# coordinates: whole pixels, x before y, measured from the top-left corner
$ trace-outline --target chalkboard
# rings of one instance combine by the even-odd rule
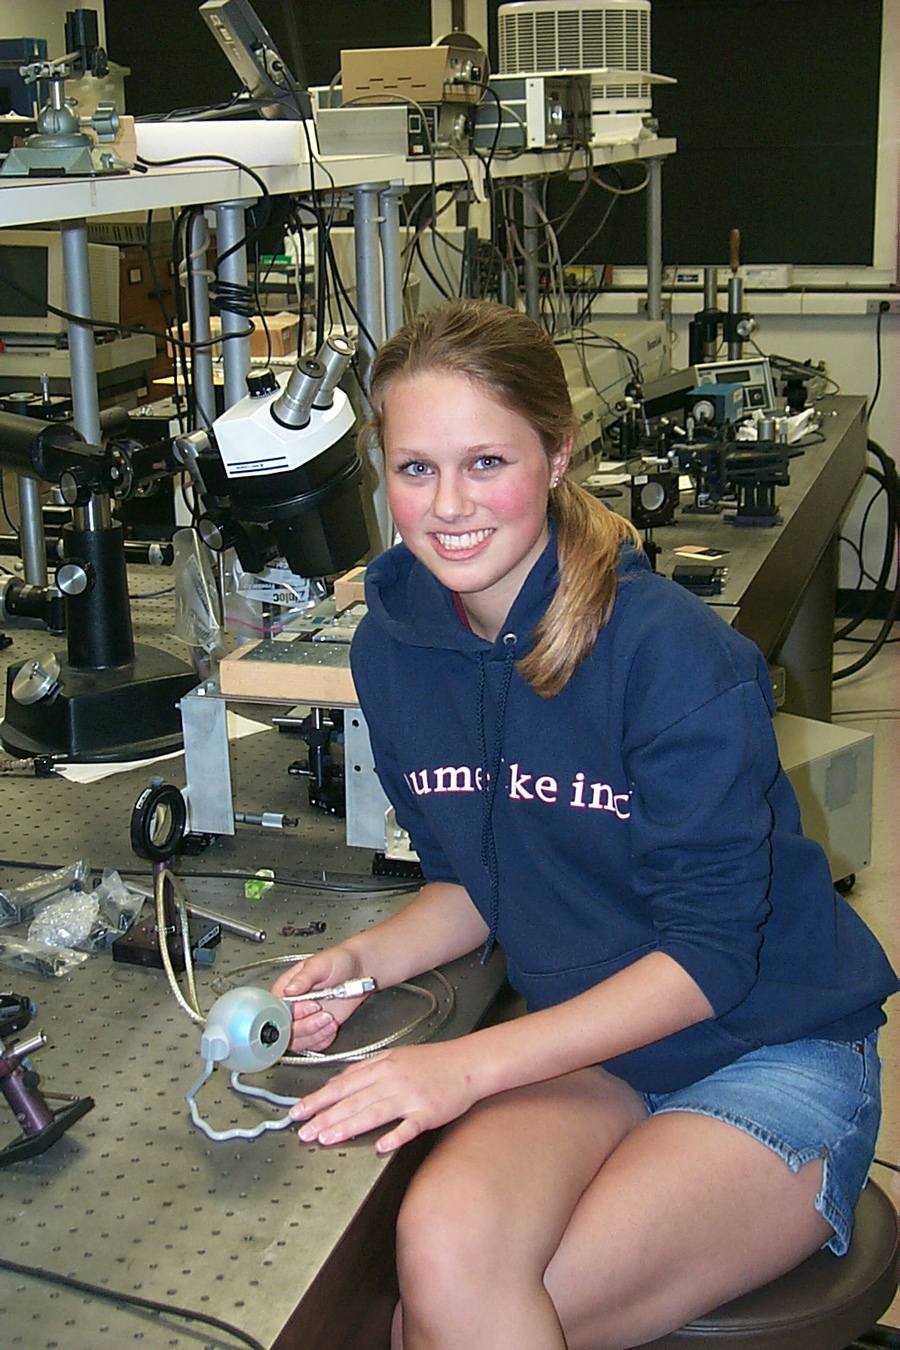
[[[653,103],[662,134],[678,138],[678,153],[666,162],[663,174],[664,259],[670,263],[726,263],[729,228],[742,229],[744,262],[787,262],[804,265],[872,265],[882,0],[652,0],[652,68],[678,79],[678,85],[657,89]],[[226,100],[238,83],[192,1],[158,0],[145,9],[147,23],[136,22],[134,0],[106,0],[107,40],[112,57],[133,70],[125,86],[129,111],[141,114]],[[255,7],[288,61],[303,70],[310,83],[328,83],[338,68],[340,46],[421,45],[431,41],[429,0],[305,0],[255,0]],[[603,232],[581,258],[588,263],[638,264],[645,260],[644,203],[640,196],[620,199]],[[606,204],[596,192],[575,214],[561,239],[562,257],[569,257],[595,227]],[[560,215],[576,190],[558,182],[549,193],[551,215]],[[496,69],[496,13],[500,0],[488,0],[492,57]],[[638,170],[624,169],[625,182],[640,181]]]
[[[654,92],[654,109],[663,135],[677,137],[678,153],[665,164],[663,175],[663,256],[668,263],[726,263],[729,228],[742,229],[744,262],[784,262],[802,265],[872,265],[882,17],[882,0],[652,0],[652,68],[679,81]],[[581,261],[632,265],[646,260],[643,205],[641,197],[620,200],[606,228]],[[570,256],[598,222],[604,203],[596,194],[576,214],[561,241],[563,258]],[[559,215],[574,193],[557,185],[549,196],[553,215]],[[493,25],[499,0],[490,0]]]

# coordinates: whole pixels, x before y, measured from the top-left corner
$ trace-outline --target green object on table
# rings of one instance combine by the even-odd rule
[[[264,868],[258,870],[252,879],[246,881],[244,887],[244,895],[247,900],[258,901],[274,886],[274,872],[270,869]]]

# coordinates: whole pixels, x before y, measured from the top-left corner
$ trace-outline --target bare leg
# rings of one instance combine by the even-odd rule
[[[789,1270],[827,1241],[833,1230],[813,1206],[822,1180],[822,1162],[811,1162],[795,1174],[768,1148],[729,1124],[691,1113],[662,1113],[637,1126],[607,1160],[581,1198],[543,1278],[564,1328],[568,1350],[615,1350],[640,1345],[685,1324],[690,1319]]]
[[[559,1318],[541,1279],[581,1195],[608,1156],[647,1115],[640,1097],[629,1086],[598,1069],[590,1069],[487,1099],[449,1130],[412,1181],[398,1220],[398,1269],[403,1307],[401,1333],[397,1314],[393,1338],[393,1350],[457,1350],[460,1345],[477,1345],[480,1350],[562,1350],[565,1344]]]

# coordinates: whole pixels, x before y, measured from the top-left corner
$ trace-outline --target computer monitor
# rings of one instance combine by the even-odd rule
[[[17,334],[54,336],[65,331],[66,321],[48,307],[66,310],[61,234],[54,230],[37,230],[0,229],[0,337]],[[113,246],[90,243],[88,247],[91,297],[91,319],[115,323],[119,322],[119,250]]]

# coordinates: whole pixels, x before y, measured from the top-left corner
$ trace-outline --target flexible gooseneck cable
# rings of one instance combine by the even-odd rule
[[[194,973],[186,898],[178,880],[167,865],[155,867],[154,896],[161,959],[170,989],[180,1008],[195,1024],[206,1029],[200,1046],[204,1059],[204,1070],[185,1095],[192,1121],[211,1141],[222,1142],[237,1139],[255,1139],[264,1133],[288,1128],[293,1122],[289,1115],[265,1120],[250,1129],[215,1130],[200,1114],[195,1096],[215,1071],[217,1063],[232,1058],[235,1039],[250,1034],[242,1023],[230,1036],[209,1035],[208,1020],[200,1008]],[[456,1003],[453,987],[439,971],[430,972],[444,995],[442,1007],[436,995],[422,986],[406,982],[394,986],[425,1000],[428,1005],[421,1014],[378,1040],[352,1050],[327,1052],[304,1051],[294,1055],[279,1054],[276,1048],[271,1059],[252,1058],[241,1065],[241,1069],[265,1069],[278,1062],[297,1067],[364,1060],[416,1034],[428,1020],[438,1015],[430,1034],[435,1034],[448,1020]],[[293,1001],[356,997],[374,991],[374,981],[362,978],[281,1001],[268,995],[270,1003],[283,1014],[288,1003]],[[181,933],[187,992],[179,985],[169,949],[166,898],[167,885],[171,893]],[[263,1100],[273,1105],[292,1107],[300,1098],[283,1096],[241,1081],[239,1069],[231,1072],[231,1089],[242,1095]],[[229,979],[265,966],[293,964],[308,959],[310,954],[295,954],[252,962],[228,972]],[[266,991],[246,990],[247,995],[266,998]],[[285,1044],[288,1033],[283,1026],[281,1045]]]

